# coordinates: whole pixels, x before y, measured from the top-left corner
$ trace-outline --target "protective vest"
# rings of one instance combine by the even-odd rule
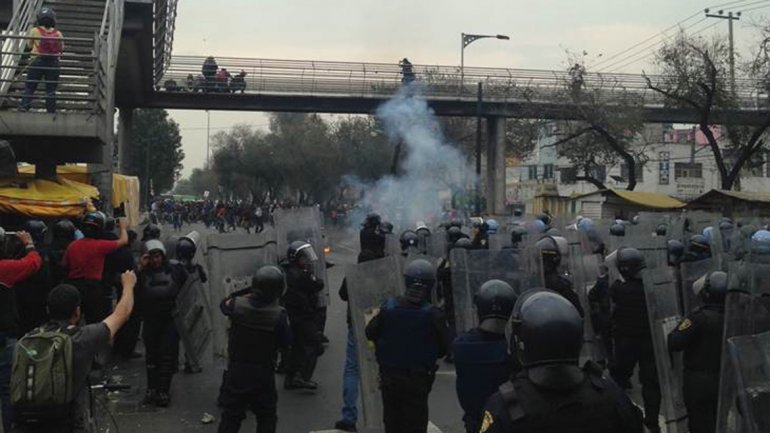
[[[175,279],[171,268],[167,267],[160,270],[146,272],[143,276],[142,309],[145,314],[160,314],[169,313],[174,310],[176,298],[181,288],[180,283]]]
[[[511,364],[509,359],[508,344],[504,335],[495,335],[475,329],[460,336],[454,341],[452,348],[457,376],[456,387],[459,402],[465,412],[464,421],[466,425],[466,430],[478,431],[484,405],[490,396],[495,393],[499,386],[509,380],[511,373]]]
[[[376,357],[379,364],[386,367],[401,369],[423,369],[427,371],[433,371],[439,352],[439,344],[434,323],[434,317],[431,304],[425,303],[419,306],[407,305],[399,305],[397,298],[391,298],[382,305],[380,312],[382,323],[382,333],[376,344]]]
[[[612,317],[613,328],[617,335],[629,337],[650,337],[650,327],[648,317],[646,298],[642,281],[636,280],[631,280],[624,282],[618,280],[612,286],[610,290],[612,300],[615,306]]]
[[[231,324],[229,331],[228,353],[230,361],[265,366],[273,366],[275,353],[277,344],[276,339],[276,327],[285,313],[284,309],[276,303],[268,304],[261,304],[251,296],[242,296],[234,299],[233,311],[230,316]]]
[[[684,352],[684,364],[685,370],[695,372],[712,373],[718,377],[720,373],[720,364],[722,353],[722,346],[724,319],[724,312],[712,307],[702,307],[692,312],[693,316],[701,316],[697,319],[692,321],[699,325],[699,338],[686,348]]]
[[[537,386],[522,373],[512,381],[507,382],[499,388],[507,409],[507,416],[516,433],[605,433],[623,431],[619,421],[617,407],[612,395],[606,388],[606,384],[600,376],[586,373],[584,380],[572,387],[551,389]]]

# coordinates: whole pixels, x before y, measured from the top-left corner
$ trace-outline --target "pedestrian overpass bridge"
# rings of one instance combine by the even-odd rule
[[[374,63],[235,58],[217,57],[218,67],[228,69],[232,75],[245,72],[244,82],[236,91],[208,88],[200,75],[204,57],[172,55],[177,0],[16,0],[0,4],[0,25],[6,29],[0,35],[0,137],[10,140],[19,160],[36,163],[40,174],[50,176],[58,163],[71,162],[101,163],[107,173],[111,171],[115,134],[115,112],[119,110],[118,141],[120,166],[125,169],[130,154],[132,109],[147,107],[176,109],[342,113],[369,114],[403,87],[401,69],[397,63]],[[502,154],[503,120],[510,117],[525,118],[575,119],[577,114],[566,92],[570,77],[567,71],[470,67],[431,65],[413,65],[419,92],[439,116],[481,116],[488,120],[488,183],[504,185],[504,159]],[[57,94],[58,110],[54,116],[43,111],[44,89],[38,89],[30,113],[17,110],[22,96],[27,67],[23,54],[26,34],[42,6],[52,6],[57,14],[57,26],[66,37]],[[623,106],[627,97],[641,102],[647,122],[696,123],[696,115],[690,110],[667,107],[661,97],[647,89],[646,80],[639,74],[586,74],[581,78],[603,104]],[[728,113],[715,113],[716,124],[724,114],[745,124],[761,123],[767,117],[766,95],[759,93],[757,83],[740,79],[736,85],[741,108]],[[501,185],[493,196],[504,198]]]

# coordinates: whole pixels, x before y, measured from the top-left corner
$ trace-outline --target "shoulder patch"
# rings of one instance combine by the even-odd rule
[[[690,319],[689,318],[685,318],[680,324],[677,329],[680,331],[684,331],[691,327],[692,325],[692,323]]]
[[[481,433],[485,433],[490,427],[494,422],[494,418],[490,412],[485,410],[483,416],[482,423],[479,432]]]

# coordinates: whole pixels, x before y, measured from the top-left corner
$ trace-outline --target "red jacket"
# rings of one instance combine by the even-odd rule
[[[11,289],[16,284],[29,278],[38,272],[42,265],[42,259],[37,251],[33,250],[21,259],[15,260],[0,260],[0,284]]]

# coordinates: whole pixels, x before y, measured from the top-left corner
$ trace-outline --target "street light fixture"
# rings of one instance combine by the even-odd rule
[[[460,92],[462,93],[463,86],[464,80],[464,49],[469,45],[478,39],[491,38],[502,40],[510,40],[509,36],[500,34],[494,35],[489,35],[471,34],[461,33],[461,59],[460,72],[461,76],[460,81]]]

